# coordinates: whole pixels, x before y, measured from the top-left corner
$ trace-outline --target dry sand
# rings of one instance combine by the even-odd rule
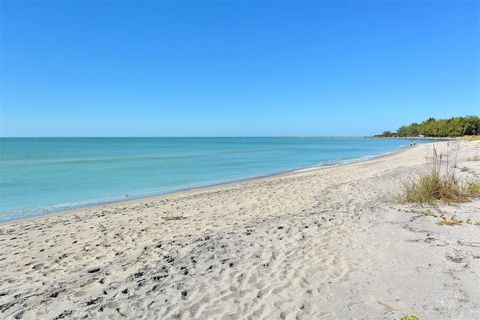
[[[414,147],[389,156],[360,163],[287,174],[203,189],[79,210],[74,212],[8,223],[0,225],[0,318],[35,319],[89,318],[112,319],[398,319],[405,315],[415,315],[421,319],[480,319],[480,225],[480,200],[456,206],[424,207],[397,205],[393,198],[398,194],[401,181],[425,168],[426,156],[431,154],[432,144]],[[466,161],[469,157],[480,153],[480,141],[437,143],[438,148],[451,153],[459,146],[458,165],[461,176],[479,179],[480,161]],[[448,218],[455,214],[464,223],[452,226],[437,225],[440,218],[426,215],[428,209]]]

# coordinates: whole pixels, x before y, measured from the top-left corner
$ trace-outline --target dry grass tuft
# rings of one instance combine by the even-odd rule
[[[451,166],[448,161],[448,157],[443,157],[443,154],[438,154],[434,146],[433,153],[433,164],[426,174],[422,175],[416,180],[411,180],[403,184],[403,193],[399,200],[409,203],[433,204],[438,201],[449,203],[467,202],[472,197],[480,197],[480,183],[469,182],[463,183],[455,174],[454,168],[456,167],[456,161]]]
[[[461,222],[457,220],[441,220],[437,222],[437,225],[444,226],[452,226],[461,224]]]
[[[480,197],[480,183],[478,182],[473,182],[469,181],[471,182],[467,182],[466,186],[466,190],[470,197]]]
[[[377,300],[377,303],[381,305],[385,308],[386,311],[396,311],[397,309],[390,305],[383,302],[379,300]]]
[[[480,161],[480,155],[475,155],[475,156],[468,158],[467,157],[467,161]]]
[[[469,200],[468,194],[454,175],[442,175],[437,172],[432,170],[431,172],[420,177],[418,181],[412,181],[404,184],[404,188],[403,201],[413,203],[425,203],[432,204],[437,201],[448,202],[446,203],[461,202],[465,202]]]
[[[413,210],[412,213],[415,213],[425,217],[432,217],[437,219],[437,225],[444,226],[464,225],[469,225],[480,226],[480,220],[473,220],[469,218],[465,220],[460,220],[454,215],[448,217],[437,208],[430,209],[419,211]]]

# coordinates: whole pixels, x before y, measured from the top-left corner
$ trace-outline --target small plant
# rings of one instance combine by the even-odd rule
[[[466,190],[469,195],[473,197],[480,197],[480,182],[476,182],[468,181],[466,185]]]
[[[452,226],[462,224],[463,221],[456,218],[456,216],[454,216],[450,219],[442,218],[441,220],[437,222],[437,225],[444,226]]]
[[[413,315],[409,316],[407,315],[403,317],[399,320],[419,320],[419,318]]]
[[[437,201],[450,202],[463,202],[468,201],[468,196],[454,175],[440,175],[437,171],[432,171],[429,173],[420,177],[418,181],[412,181],[404,184],[404,192],[403,199],[405,202],[424,203],[432,204]]]
[[[418,212],[418,213],[424,216],[430,216],[436,218],[439,216],[432,211],[433,210],[428,209],[420,212]]]
[[[427,210],[416,211],[418,210],[408,211],[425,217],[436,218],[437,222],[435,223],[440,226],[453,226],[462,224],[469,225],[480,226],[480,220],[473,220],[470,218],[463,220],[458,219],[455,215],[448,217],[443,213],[437,209],[426,209]]]
[[[410,203],[420,203],[433,204],[438,201],[449,203],[461,202],[465,202],[469,201],[470,197],[480,197],[480,183],[471,182],[463,183],[456,175],[454,169],[456,166],[456,156],[453,163],[449,163],[448,157],[444,158],[442,154],[438,154],[434,146],[433,151],[432,163],[426,174],[421,175],[417,180],[411,180],[405,183],[403,187],[403,193],[399,200]]]

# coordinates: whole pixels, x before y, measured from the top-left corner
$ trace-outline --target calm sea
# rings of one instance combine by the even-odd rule
[[[128,193],[128,199],[171,192],[182,189],[209,185],[282,172],[295,169],[332,164],[390,152],[410,143],[405,140],[351,139],[343,138],[292,139],[264,138],[0,138],[0,222],[96,204],[123,200]]]

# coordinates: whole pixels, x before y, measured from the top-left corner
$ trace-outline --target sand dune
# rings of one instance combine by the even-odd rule
[[[437,218],[421,214],[424,209],[396,204],[393,200],[402,180],[425,168],[426,156],[431,153],[432,144],[424,144],[381,158],[359,163],[288,174],[169,195],[102,206],[51,216],[0,224],[0,318],[39,319],[103,318],[108,319],[399,319],[404,315],[415,315],[421,319],[480,319],[480,226],[470,222],[454,226],[438,226]],[[441,150],[452,153],[459,146],[458,165],[463,177],[480,178],[480,161],[466,161],[471,155],[480,153],[480,142],[437,142]],[[480,221],[480,200],[458,206],[443,206],[435,208],[447,216],[455,215],[469,221]]]

